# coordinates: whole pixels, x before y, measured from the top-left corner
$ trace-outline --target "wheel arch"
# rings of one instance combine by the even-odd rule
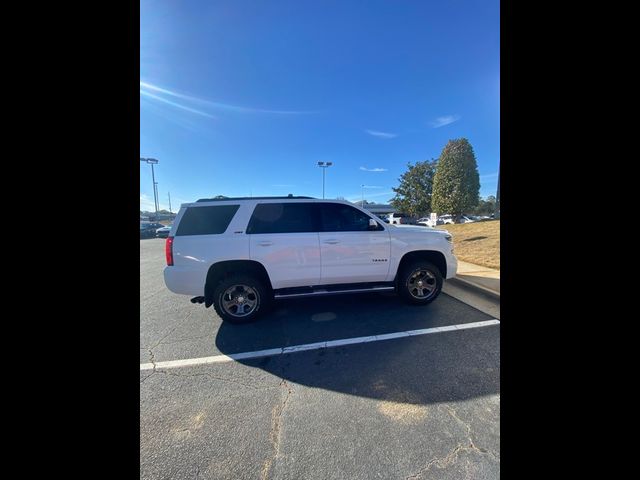
[[[444,280],[447,274],[447,265],[445,256],[442,252],[435,250],[418,250],[405,253],[400,261],[397,269],[395,278],[398,279],[398,273],[407,265],[415,261],[427,261],[435,265],[439,270]]]
[[[207,273],[205,284],[205,307],[209,307],[213,304],[214,298],[213,298],[216,285],[223,279],[235,274],[246,274],[255,275],[264,282],[265,286],[271,291],[272,287],[270,279],[265,267],[260,262],[253,260],[230,260],[226,261],[217,262],[211,265]]]

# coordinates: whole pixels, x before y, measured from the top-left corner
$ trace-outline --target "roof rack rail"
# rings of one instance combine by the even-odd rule
[[[251,197],[229,197],[219,196],[212,198],[205,198],[199,199],[195,202],[227,201],[242,200],[248,200],[279,199],[315,199],[314,197],[302,196],[293,196],[291,193],[287,196],[273,196]]]

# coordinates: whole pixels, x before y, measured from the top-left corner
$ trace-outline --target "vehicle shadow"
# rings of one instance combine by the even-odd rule
[[[500,360],[499,326],[485,327],[292,353],[261,358],[237,360],[245,365],[266,371],[296,384],[397,403],[426,404],[457,401],[499,393]],[[216,337],[216,346],[222,353],[229,354],[319,342],[487,320],[488,316],[446,295],[427,307],[417,307],[404,304],[394,294],[363,294],[355,296],[297,299],[279,303],[258,322],[247,325],[233,325],[223,322]]]

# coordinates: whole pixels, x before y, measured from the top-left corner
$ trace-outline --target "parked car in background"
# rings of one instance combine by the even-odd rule
[[[439,216],[439,220],[443,220],[443,224],[452,224],[454,223],[454,219],[453,215],[447,214]],[[458,219],[458,223],[471,223],[475,221],[471,216],[463,215]]]
[[[395,225],[407,224],[410,225],[416,225],[417,223],[416,219],[408,214],[402,213],[390,213],[387,218],[388,218],[390,224]]]
[[[156,237],[161,238],[166,238],[168,237],[172,227],[172,225],[167,225],[169,226],[164,226],[156,230]]]
[[[417,224],[418,224],[433,228],[437,225],[443,225],[445,222],[439,218],[437,220],[434,224],[430,217],[423,217],[417,220]]]
[[[140,222],[140,238],[156,238],[156,229],[160,228],[165,226],[159,223],[147,222]]]

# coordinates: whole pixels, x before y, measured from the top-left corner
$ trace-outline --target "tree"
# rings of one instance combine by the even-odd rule
[[[390,202],[391,206],[400,212],[406,213],[412,216],[418,217],[423,216],[431,212],[431,206],[433,182],[437,164],[437,160],[433,159],[429,161],[418,162],[414,165],[408,163],[406,172],[402,174],[399,180],[400,186],[392,188],[396,195]]]
[[[478,205],[480,184],[476,159],[471,145],[466,138],[450,140],[444,148],[440,156],[437,170],[433,180],[433,209],[439,214],[452,214],[456,223],[460,216]]]
[[[489,195],[486,200],[480,199],[478,204],[472,211],[473,214],[478,215],[489,215],[495,212],[495,206],[496,200],[495,196]]]

